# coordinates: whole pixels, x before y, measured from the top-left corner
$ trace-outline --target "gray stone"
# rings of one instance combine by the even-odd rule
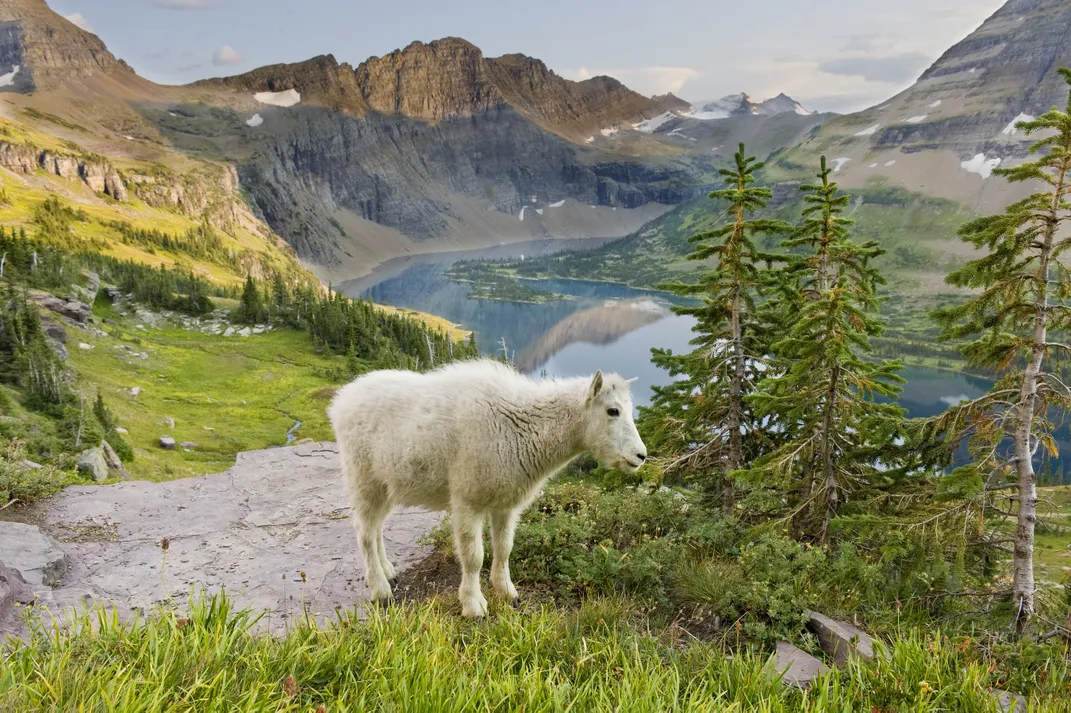
[[[1027,701],[1024,697],[1018,694],[998,689],[993,689],[992,692],[996,698],[1000,710],[1004,713],[1026,713],[1028,708]]]
[[[778,675],[782,675],[782,683],[802,689],[808,689],[813,680],[826,672],[829,668],[821,661],[791,644],[787,642],[779,641],[771,664]]]
[[[852,624],[832,619],[815,611],[806,611],[810,619],[808,626],[815,633],[824,652],[833,659],[838,666],[844,666],[852,656],[859,656],[866,659],[874,658],[873,638]]]
[[[191,449],[198,448],[199,444],[195,442],[189,441],[185,441],[180,444],[182,448]]]
[[[76,464],[77,472],[88,475],[96,482],[101,482],[107,479],[108,475],[108,467],[102,449],[98,447],[85,450],[79,456]]]
[[[113,302],[122,299],[122,292],[116,287],[108,286],[103,288],[106,296]]]
[[[78,345],[79,349],[86,351],[94,349],[93,345],[87,343],[81,342]]]
[[[175,439],[168,435],[162,435],[159,440],[160,447],[166,450],[175,450],[176,444]]]
[[[118,433],[124,435],[128,434],[128,430],[122,427],[118,426],[116,426],[114,430]]]
[[[55,542],[38,527],[22,523],[8,522],[0,522],[0,559],[7,567],[17,569],[28,584],[33,587],[56,587],[61,583],[71,564],[67,554],[57,546]]]
[[[25,468],[31,470],[37,470],[43,468],[42,465],[33,461],[27,459],[22,461],[21,465]]]
[[[105,440],[101,442],[101,450],[109,470],[120,477],[125,480],[130,479],[124,467],[120,458],[112,446]]]
[[[161,601],[185,602],[191,589],[203,587],[211,594],[225,588],[237,607],[268,613],[257,626],[277,632],[303,617],[303,601],[310,617],[322,622],[333,619],[336,608],[364,607],[369,595],[363,580],[363,565],[340,487],[337,448],[328,442],[240,453],[235,466],[223,473],[156,483],[135,481],[102,486],[71,486],[51,500],[44,515],[48,527],[63,539],[66,532],[107,531],[105,537],[72,537],[67,546],[75,564],[63,587],[54,591],[49,609],[60,616],[81,606],[87,593],[99,601],[110,601],[124,615],[136,607],[148,612]],[[385,523],[385,547],[392,562],[400,572],[431,554],[431,548],[419,542],[441,519],[440,514],[405,507],[393,513]],[[165,556],[159,544],[165,537],[170,542]]]
[[[143,389],[139,385],[131,388],[130,389],[131,398],[136,399]]]
[[[251,327],[244,327],[238,331],[238,334],[243,337],[247,337],[251,335]]]
[[[91,313],[90,307],[86,304],[77,300],[69,299],[65,300],[46,293],[30,292],[29,297],[45,309],[82,325],[86,324],[89,320]]]
[[[99,274],[92,270],[84,269],[81,274],[86,278],[86,284],[85,288],[94,298],[100,288],[100,279]]]
[[[224,331],[223,336],[228,337],[233,336],[234,332],[236,331],[234,327],[226,327],[228,328]]]
[[[68,336],[64,327],[46,318],[42,318],[41,322],[43,331],[47,337],[61,344],[66,344],[68,340]]]
[[[159,423],[173,429],[175,426],[175,420],[171,417],[164,417]]]
[[[31,604],[35,601],[34,593],[19,571],[13,567],[8,567],[0,560],[0,637],[16,630],[15,613],[16,606]]]

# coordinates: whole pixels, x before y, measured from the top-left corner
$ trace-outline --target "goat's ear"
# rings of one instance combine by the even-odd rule
[[[589,404],[597,398],[601,392],[603,387],[603,376],[601,370],[597,370],[593,378],[589,390],[587,401]]]

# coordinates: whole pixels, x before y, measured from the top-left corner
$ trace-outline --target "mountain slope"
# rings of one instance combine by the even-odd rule
[[[827,123],[820,132],[797,148],[783,154],[777,166],[780,177],[802,177],[801,165],[811,164],[820,152],[841,163],[836,179],[848,188],[875,182],[886,183],[947,198],[980,210],[995,210],[1019,196],[1023,190],[989,177],[994,166],[1013,164],[1024,156],[1030,140],[1013,126],[1018,119],[1035,116],[1056,105],[1065,106],[1068,88],[1056,70],[1071,63],[1071,3],[1067,0],[1010,0],[971,34],[948,50],[908,89],[880,105]]]

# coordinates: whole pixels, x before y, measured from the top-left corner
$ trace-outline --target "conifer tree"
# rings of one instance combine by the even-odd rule
[[[1033,181],[1045,188],[1009,206],[1002,214],[975,219],[960,227],[960,239],[988,252],[947,276],[947,283],[977,291],[966,303],[937,311],[936,316],[943,329],[943,339],[974,339],[960,347],[971,365],[1003,374],[988,394],[950,410],[934,422],[935,436],[942,437],[950,452],[967,435],[974,463],[952,472],[957,479],[974,482],[965,488],[982,493],[984,508],[992,513],[998,493],[1016,493],[1007,499],[1016,523],[1013,544],[1012,598],[1017,633],[1025,634],[1035,610],[1035,584],[1033,560],[1037,494],[1033,457],[1039,446],[1056,455],[1048,408],[1071,409],[1071,390],[1056,374],[1055,361],[1069,356],[1071,346],[1051,340],[1050,333],[1071,328],[1071,273],[1062,259],[1071,244],[1063,225],[1071,218],[1071,93],[1064,111],[1054,108],[1038,118],[1016,124],[1028,135],[1043,132],[1046,136],[1030,147],[1031,154],[1040,154],[1036,160],[993,171],[1013,183]],[[1071,85],[1071,69],[1059,70]]]
[[[234,321],[239,323],[255,325],[265,321],[266,312],[257,286],[251,275],[247,275],[239,306],[234,314]]]
[[[781,441],[770,452],[760,455],[739,477],[754,484],[759,492],[773,493],[775,503],[788,503],[799,532],[815,534],[824,540],[846,493],[876,484],[895,463],[895,442],[902,429],[903,410],[895,404],[876,402],[875,396],[894,397],[899,391],[898,361],[876,363],[863,358],[871,349],[869,339],[882,333],[884,324],[877,316],[877,287],[884,282],[870,262],[882,252],[873,241],[859,246],[850,239],[851,221],[842,216],[851,196],[839,194],[823,155],[817,184],[800,186],[806,193],[802,222],[781,245],[797,255],[781,272],[781,278],[799,297],[792,303],[794,318],[784,334],[770,346],[774,361],[748,401],[767,430],[778,433]]]
[[[726,474],[742,467],[754,454],[755,444],[751,442],[759,433],[745,398],[757,381],[768,342],[759,300],[767,280],[764,265],[777,258],[760,253],[753,239],[758,234],[776,234],[789,228],[783,222],[752,216],[764,208],[772,193],[768,188],[755,186],[755,173],[765,165],[746,154],[743,142],[735,156],[735,168],[719,170],[726,187],[709,193],[709,198],[727,202],[727,222],[719,228],[690,237],[696,248],[688,257],[692,260],[716,259],[716,266],[702,274],[695,284],[674,283],[664,286],[678,295],[701,298],[700,306],[674,306],[675,313],[696,318],[692,351],[683,355],[660,349],[652,350],[654,363],[679,379],[666,386],[656,387],[651,407],[641,410],[641,424],[652,448],[678,457],[672,462],[720,493],[727,506],[732,502],[732,485]]]

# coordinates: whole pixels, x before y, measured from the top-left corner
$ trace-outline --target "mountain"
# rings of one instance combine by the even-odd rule
[[[878,182],[949,199],[975,210],[995,210],[1018,197],[1026,187],[1014,187],[990,176],[993,167],[1013,164],[1024,157],[1030,140],[1014,127],[1017,120],[1038,115],[1052,107],[1067,105],[1067,86],[1057,69],[1071,65],[1071,3],[1067,0],[1009,0],[970,35],[946,51],[910,88],[878,106],[828,122],[816,135],[780,157],[781,175],[799,177],[799,164],[811,163],[820,152],[839,162],[838,181],[848,188]]]
[[[95,35],[81,30],[52,11],[40,0],[4,0],[0,5],[0,66],[5,68],[0,80],[0,86],[22,91],[45,90],[54,88],[65,78],[86,78],[99,74],[133,74],[132,70],[123,62],[115,58]]]
[[[773,98],[763,101],[755,102],[745,93],[726,96],[718,100],[702,102],[692,105],[688,111],[682,112],[684,116],[701,120],[709,120],[722,119],[734,116],[763,115],[767,116],[790,112],[802,115],[811,114],[802,105],[783,93]]]
[[[219,209],[218,192],[191,178],[202,164],[225,167],[235,199],[289,244],[304,263],[326,280],[359,277],[384,260],[399,256],[535,239],[624,236],[675,206],[707,191],[719,165],[732,153],[720,149],[745,137],[767,153],[793,142],[828,118],[773,113],[780,101],[756,104],[756,112],[689,133],[638,128],[665,115],[684,124],[689,105],[671,94],[645,98],[609,76],[574,82],[560,77],[539,60],[519,54],[489,57],[460,37],[417,43],[351,67],[326,54],[302,62],[267,66],[237,76],[205,80],[181,87],[159,86],[140,77],[108,51],[100,39],[53,13],[42,0],[0,0],[0,94],[15,112],[61,142],[73,142],[79,150],[65,150],[53,172],[82,177],[103,173],[109,197],[125,191],[135,200],[184,211],[188,218]],[[13,166],[52,163],[57,146],[0,151]]]

